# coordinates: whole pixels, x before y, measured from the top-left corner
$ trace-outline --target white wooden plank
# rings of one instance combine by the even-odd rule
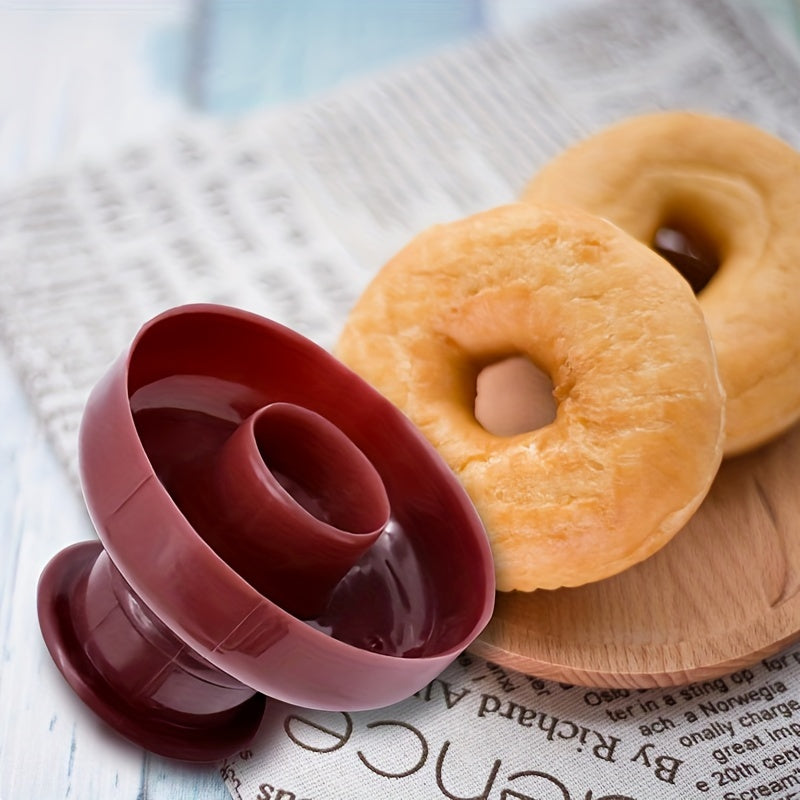
[[[136,797],[141,781],[143,753],[116,740],[93,718],[63,681],[45,648],[36,617],[36,586],[42,567],[62,546],[94,535],[84,510],[45,440],[12,376],[6,359],[0,361],[0,417],[3,421],[2,448],[3,488],[0,523],[4,552],[9,555],[3,570],[2,610],[3,654],[0,688],[0,797],[101,797],[121,792],[121,796]]]

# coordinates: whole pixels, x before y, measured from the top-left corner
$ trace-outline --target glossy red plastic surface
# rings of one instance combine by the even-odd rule
[[[65,550],[46,569],[39,586],[40,619],[44,636],[57,664],[81,697],[112,725],[143,746],[173,757],[208,760],[238,750],[256,728],[265,695],[306,707],[352,710],[383,706],[409,696],[438,674],[485,627],[494,606],[494,572],[485,533],[472,505],[449,469],[403,414],[327,352],[280,325],[242,311],[216,306],[189,306],[169,311],[147,324],[91,394],[83,420],[80,441],[82,480],[87,504],[101,541]]]
[[[335,586],[369,549],[390,522],[390,505],[381,478],[370,461],[338,428],[317,413],[290,403],[272,403],[251,414],[210,458],[199,458],[189,469],[175,470],[170,479],[171,495],[196,530],[235,571],[271,601],[304,620],[323,614]],[[153,415],[148,416],[147,437],[153,436]],[[170,437],[172,430],[157,435]],[[203,435],[193,429],[193,438]]]
[[[168,757],[196,761],[213,761],[245,748],[259,727],[267,698],[221,672],[191,651],[142,606],[106,556],[99,541],[88,541],[66,548],[50,561],[40,578],[38,594],[40,626],[54,661],[81,699],[116,730],[143,747]]]

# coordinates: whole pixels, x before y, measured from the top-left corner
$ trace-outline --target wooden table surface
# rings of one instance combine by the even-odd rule
[[[205,0],[130,2],[79,0],[57,2],[0,0],[0,185],[6,186],[65,164],[113,152],[124,144],[160,134],[189,114],[231,116],[312,96],[342,82],[478,33],[503,29],[564,4],[533,0],[309,0],[276,2]],[[0,800],[27,798],[229,798],[215,767],[188,766],[148,755],[112,734],[83,707],[55,669],[41,638],[35,612],[35,586],[44,564],[62,547],[94,535],[81,501],[55,457],[4,353],[0,348],[0,643]],[[800,11],[794,0],[753,0],[790,35],[798,36]]]

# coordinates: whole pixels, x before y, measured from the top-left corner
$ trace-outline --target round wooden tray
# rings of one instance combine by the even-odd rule
[[[537,676],[579,685],[638,688],[676,685],[720,676],[770,655],[800,635],[800,425],[779,440],[748,455],[724,462],[707,498],[688,525],[662,551],[618,576],[582,587],[549,591],[498,593],[494,617],[470,650],[498,664]]]

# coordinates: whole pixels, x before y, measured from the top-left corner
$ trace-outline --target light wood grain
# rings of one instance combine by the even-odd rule
[[[755,452],[724,463],[707,498],[688,525],[659,553],[616,577],[578,588],[498,595],[494,618],[471,650],[499,664],[542,677],[577,684],[636,688],[677,685],[725,674],[774,653],[800,633],[800,425],[779,440]]]

